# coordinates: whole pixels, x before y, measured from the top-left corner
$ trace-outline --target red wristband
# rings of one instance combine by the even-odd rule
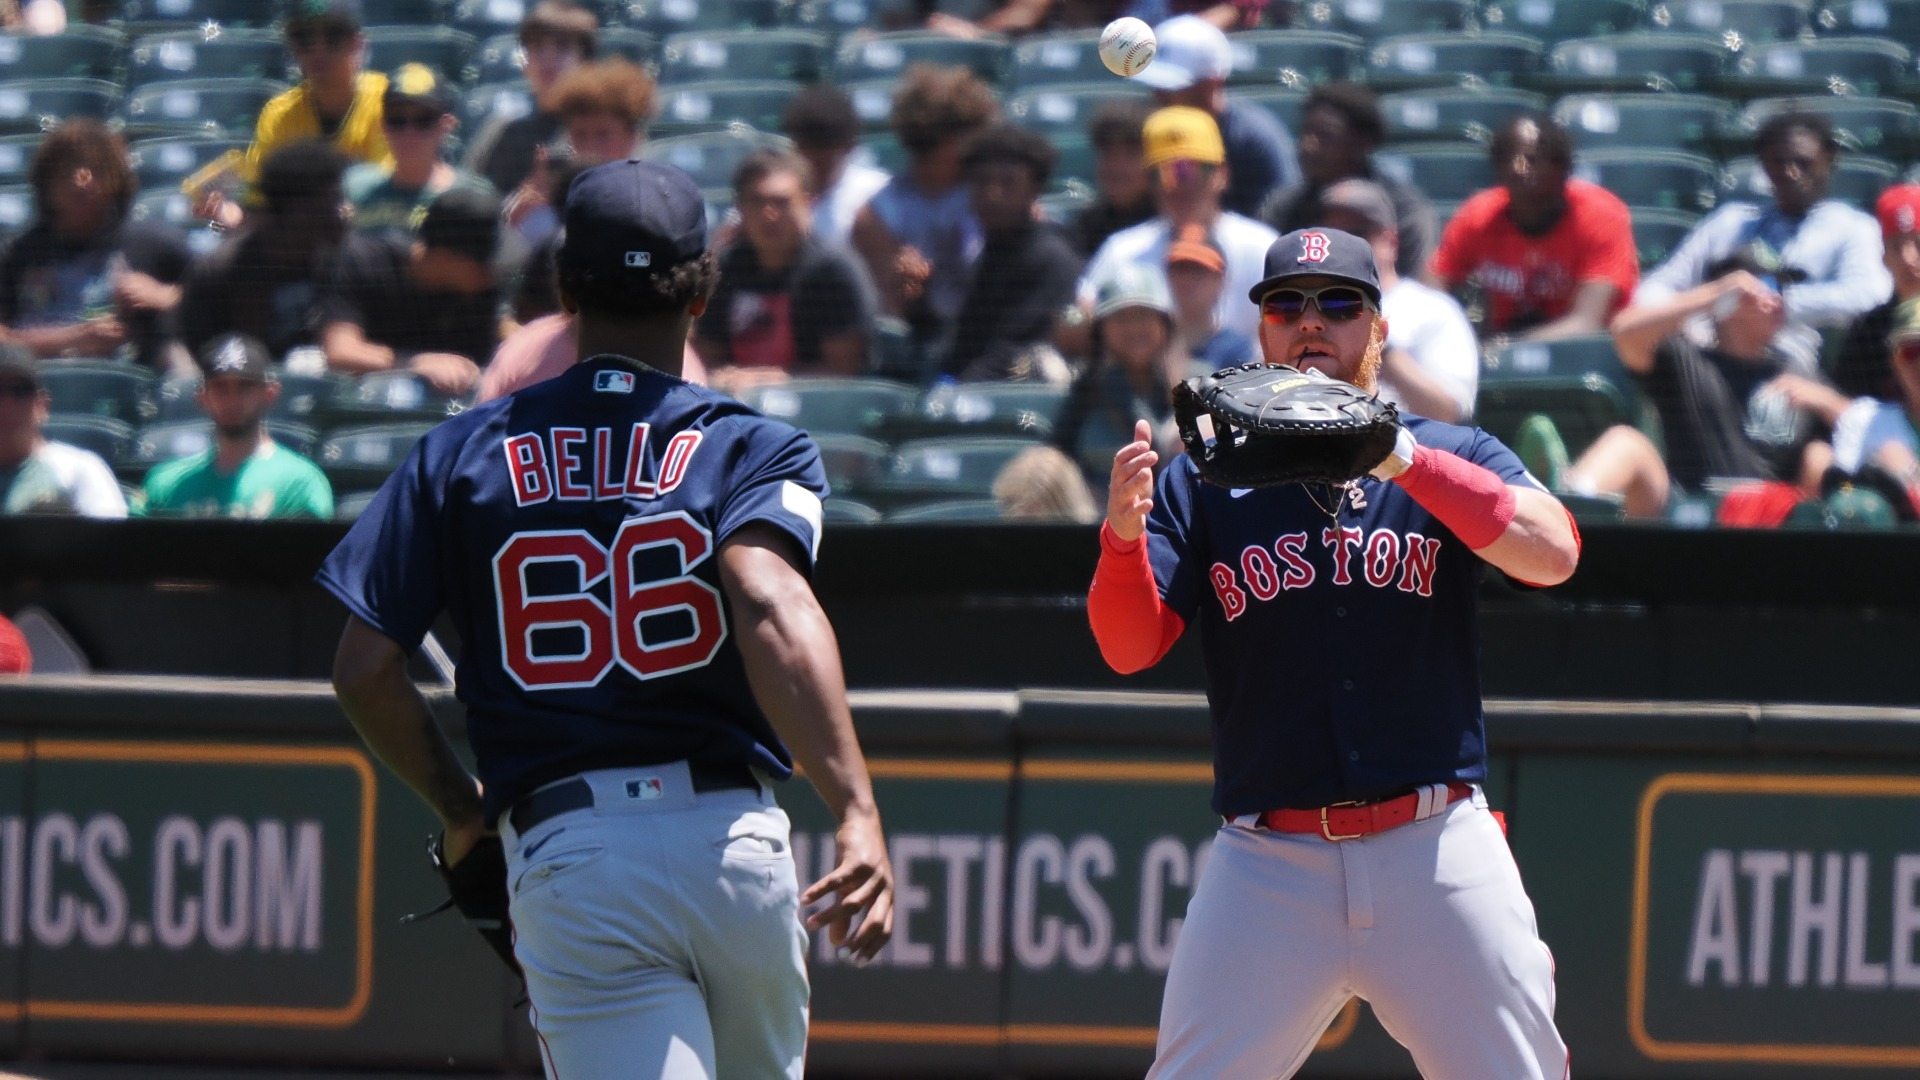
[[[1495,542],[1505,533],[1516,513],[1516,498],[1511,488],[1491,470],[1446,451],[1422,445],[1416,448],[1411,466],[1394,479],[1403,489],[1476,552]]]

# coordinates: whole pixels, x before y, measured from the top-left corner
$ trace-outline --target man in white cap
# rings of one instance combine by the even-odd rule
[[[1154,89],[1155,98],[1161,106],[1184,105],[1200,109],[1214,117],[1225,145],[1230,183],[1221,201],[1224,209],[1253,217],[1271,190],[1300,181],[1301,174],[1292,137],[1280,121],[1261,107],[1228,99],[1225,87],[1232,70],[1232,51],[1226,35],[1212,23],[1196,15],[1180,15],[1155,26],[1158,49],[1152,63],[1135,78]]]

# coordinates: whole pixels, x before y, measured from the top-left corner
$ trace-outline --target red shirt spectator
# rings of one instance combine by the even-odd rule
[[[1608,318],[1623,308],[1634,292],[1640,274],[1628,208],[1617,196],[1590,182],[1569,178],[1565,190],[1566,211],[1545,234],[1527,235],[1508,214],[1512,194],[1503,186],[1482,191],[1463,203],[1445,230],[1431,264],[1432,272],[1451,289],[1471,280],[1483,290],[1490,308],[1485,330],[1510,334],[1561,318],[1569,311],[1578,287],[1589,282],[1605,282],[1615,287]]]
[[[0,676],[30,674],[32,666],[32,655],[24,634],[5,615],[0,615]]]

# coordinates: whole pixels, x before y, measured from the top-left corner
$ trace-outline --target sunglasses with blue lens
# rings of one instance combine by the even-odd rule
[[[1331,285],[1316,289],[1279,288],[1266,293],[1261,302],[1261,314],[1265,322],[1276,324],[1297,322],[1303,315],[1309,303],[1313,303],[1325,319],[1332,322],[1349,322],[1374,309],[1372,301],[1362,289],[1346,285]]]

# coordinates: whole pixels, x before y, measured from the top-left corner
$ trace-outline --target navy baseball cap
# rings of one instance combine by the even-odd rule
[[[565,235],[556,259],[559,266],[595,275],[654,275],[700,257],[707,249],[706,205],[697,185],[686,172],[668,165],[631,158],[597,165],[578,174],[568,188],[563,214]]]
[[[1377,305],[1382,297],[1378,273],[1371,246],[1367,241],[1348,232],[1326,227],[1313,227],[1284,234],[1270,246],[1265,258],[1265,277],[1249,291],[1249,300],[1258,305],[1267,293],[1294,278],[1319,277],[1339,279],[1351,282],[1368,294]]]

